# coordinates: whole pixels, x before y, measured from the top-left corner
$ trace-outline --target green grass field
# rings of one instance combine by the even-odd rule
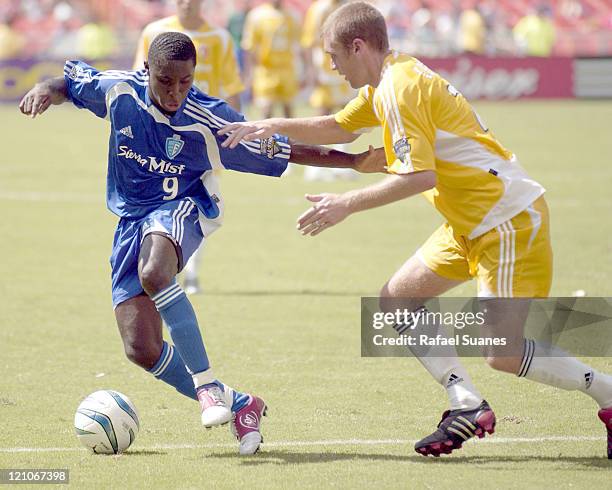
[[[302,196],[307,192],[340,191],[376,180],[371,176],[356,182],[304,183],[299,172],[278,180],[229,172],[221,177],[226,204],[226,223],[207,245],[201,272],[206,293],[193,298],[213,365],[226,383],[263,395],[271,408],[263,427],[266,443],[256,457],[241,458],[227,428],[203,431],[197,406],[125,360],[111,307],[108,259],[116,220],[104,206],[107,123],[74,108],[55,108],[34,122],[20,115],[15,107],[2,107],[3,149],[0,166],[0,200],[3,211],[0,343],[0,468],[70,468],[71,484],[77,488],[329,488],[527,488],[602,488],[612,481],[612,462],[605,458],[604,430],[591,400],[578,393],[566,393],[491,371],[480,359],[465,360],[476,383],[498,414],[498,430],[493,437],[468,445],[448,458],[425,459],[412,451],[413,442],[433,430],[447,401],[443,391],[413,359],[361,359],[360,354],[360,297],[376,295],[380,286],[442,221],[421,197],[350,217],[346,222],[316,238],[302,238],[295,230],[295,218],[308,207]],[[555,257],[554,295],[564,296],[582,288],[590,295],[612,296],[610,161],[612,102],[506,102],[477,104],[477,108],[505,145],[518,154],[524,167],[548,189]],[[110,457],[94,456],[81,449],[73,433],[73,412],[85,394],[108,387],[126,393],[141,411],[141,432],[128,454]],[[589,359],[595,367],[612,372],[612,359]],[[475,294],[473,283],[452,292],[459,297]]]

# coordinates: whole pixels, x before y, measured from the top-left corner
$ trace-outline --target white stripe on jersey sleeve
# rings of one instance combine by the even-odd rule
[[[208,116],[217,122],[219,128],[226,125],[232,123],[218,116],[211,111],[205,108],[194,103],[192,98],[190,96],[188,99],[188,103],[195,107],[196,111]],[[290,150],[290,145],[286,143],[278,141],[277,143],[281,148],[285,147]],[[259,139],[254,141],[260,141]],[[259,144],[256,145],[259,146]]]
[[[200,115],[193,112],[186,107],[184,110],[184,114],[188,115],[197,121],[205,122],[211,122]],[[250,146],[245,142],[241,141],[240,144],[253,154],[262,155],[259,145],[254,146]],[[283,149],[281,153],[276,155],[276,158],[289,159],[291,154],[286,154]]]
[[[87,81],[108,79],[129,80],[133,81],[142,86],[146,86],[148,79],[148,75],[142,71],[132,71],[112,70],[102,71],[92,75],[90,71],[83,70],[75,77],[69,77],[76,82],[82,82]],[[64,74],[69,75],[71,70],[78,66],[70,61],[66,61],[64,69]]]
[[[208,123],[214,128],[220,128],[224,125],[230,123],[221,118],[217,117],[210,111],[194,105],[188,101],[184,111],[184,113],[197,120]],[[251,142],[240,141],[240,144],[253,153],[261,154],[261,139],[257,139]],[[281,149],[281,153],[276,155],[277,158],[289,159],[291,154],[291,148],[289,144],[283,142],[278,141],[276,142]],[[222,124],[212,120],[213,117],[222,121]]]

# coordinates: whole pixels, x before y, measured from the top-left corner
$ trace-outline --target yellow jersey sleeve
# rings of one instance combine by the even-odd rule
[[[367,86],[360,89],[357,96],[352,100],[341,110],[334,116],[337,123],[345,130],[352,133],[360,133],[369,131],[372,128],[381,125],[374,111],[372,101],[373,87]]]

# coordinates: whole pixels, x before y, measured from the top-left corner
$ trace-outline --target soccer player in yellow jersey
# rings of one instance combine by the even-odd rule
[[[304,21],[301,39],[301,44],[306,53],[307,64],[306,69],[307,80],[314,88],[310,98],[310,104],[324,113],[328,114],[347,103],[354,95],[348,83],[332,69],[329,54],[324,52],[320,35],[322,26],[329,15],[342,4],[343,0],[315,0],[307,10]]]
[[[345,0],[314,0],[306,12],[302,30],[301,43],[304,52],[306,84],[313,89],[309,99],[310,105],[322,115],[327,115],[343,107],[355,94],[346,80],[333,70],[330,57],[323,49],[321,37],[321,29],[326,19],[336,9],[343,4]],[[337,177],[351,179],[355,178],[357,174],[350,169],[337,169],[317,167],[305,167],[304,172],[304,179],[308,181],[320,180],[325,181],[331,181]],[[338,149],[344,149],[343,145],[339,145]]]
[[[177,14],[151,23],[145,27],[140,38],[134,64],[134,69],[138,70],[142,69],[151,43],[159,33],[172,31],[181,32],[189,36],[196,47],[198,58],[198,62],[196,68],[194,85],[207,94],[224,99],[236,110],[240,110],[239,94],[244,90],[235,53],[234,44],[229,32],[222,28],[211,26],[204,18],[201,13],[202,0],[176,0]]]
[[[292,102],[299,89],[295,60],[296,49],[299,41],[299,27],[292,14],[284,8],[282,0],[275,0],[270,3],[265,3],[251,10],[247,15],[243,32],[242,47],[245,51],[245,70],[248,79],[252,79],[252,91],[254,100],[263,107],[264,117],[270,117],[275,104],[281,104],[285,117],[291,117],[292,109]]]
[[[307,196],[314,205],[298,219],[298,228],[305,234],[315,235],[355,213],[422,193],[447,220],[381,289],[381,307],[389,312],[394,299],[403,298],[417,311],[422,308],[422,299],[438,296],[472,277],[477,280],[479,297],[486,301],[488,329],[493,337],[506,337],[508,346],[491,346],[484,352],[488,364],[495,369],[566,390],[578,390],[592,397],[600,407],[598,414],[608,429],[608,455],[612,458],[612,376],[598,372],[554,346],[524,338],[523,329],[529,301],[505,299],[513,297],[547,297],[551,285],[552,265],[548,211],[543,196],[544,188],[528,176],[512,153],[502,146],[465,99],[453,86],[413,57],[389,51],[385,22],[379,11],[363,1],[342,6],[327,19],[323,33],[325,50],[330,54],[335,67],[355,88],[361,87],[359,95],[335,116],[295,119],[277,119],[228,125],[219,132],[230,135],[223,144],[233,148],[240,140],[266,137],[276,132],[310,143],[328,143],[354,140],[361,131],[382,125],[389,176],[380,183],[346,193]],[[453,347],[431,347],[427,357],[413,351],[425,368],[446,390],[451,404],[435,431],[414,445],[419,454],[436,456],[457,449],[469,438],[494,432],[495,414],[473,385]],[[416,325],[401,323],[394,327],[399,334]]]

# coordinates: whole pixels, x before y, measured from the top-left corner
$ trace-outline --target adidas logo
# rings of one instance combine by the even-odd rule
[[[590,371],[584,374],[586,390],[590,388],[593,381],[594,375],[593,371]]]
[[[131,126],[126,126],[120,130],[120,133],[129,138],[132,139],[134,138]]]
[[[459,377],[453,373],[449,376],[449,379],[447,383],[446,388],[448,388],[460,382],[464,381],[464,379],[460,377]]]

